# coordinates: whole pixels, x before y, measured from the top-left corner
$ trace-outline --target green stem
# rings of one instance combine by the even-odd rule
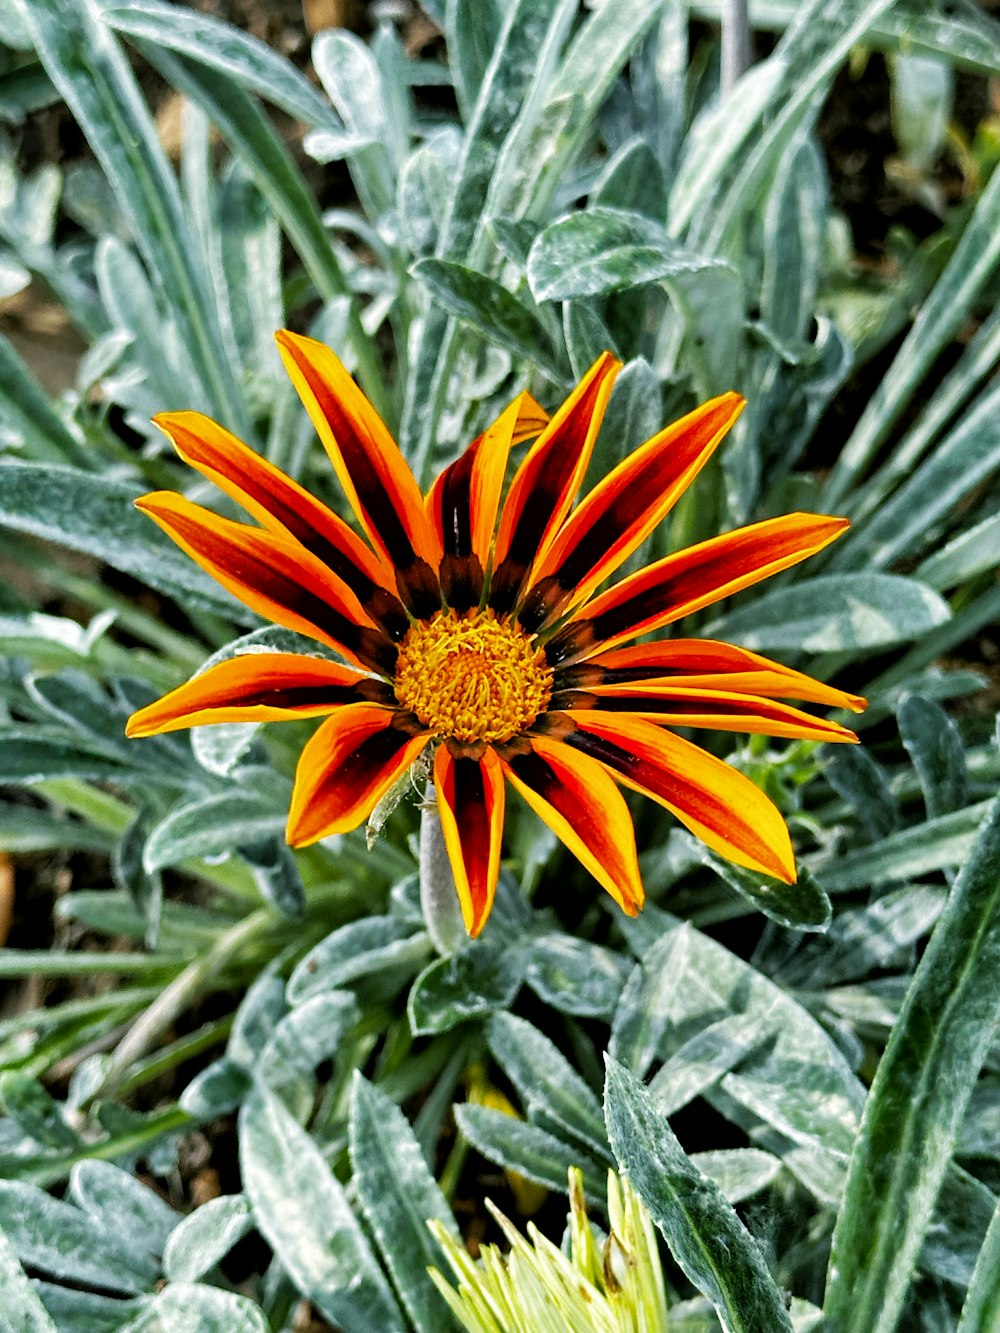
[[[455,952],[465,935],[463,919],[436,803],[433,797],[433,788],[429,785],[421,816],[419,865],[420,899],[426,926],[435,949],[441,956],[448,956]]]

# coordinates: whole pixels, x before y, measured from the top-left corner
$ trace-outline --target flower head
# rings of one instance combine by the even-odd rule
[[[818,552],[847,528],[843,519],[797,513],[753,524],[668,556],[598,591],[657,525],[704,466],[743,408],[734,392],[713,399],[638,447],[573,509],[619,364],[603,354],[551,418],[524,393],[422,494],[395,441],[331,350],[312,340],[282,331],[280,352],[355,512],[360,534],[305,489],[212,421],[194,412],[167,413],[156,419],[182,458],[239,503],[261,526],[233,522],[168,491],[136,501],[205,570],[253,610],[334,650],[342,660],[288,653],[252,653],[225,660],[131,717],[129,735],[143,736],[204,723],[326,717],[300,756],[288,824],[287,840],[298,847],[358,826],[429,745],[442,827],[467,930],[478,935],[489,914],[497,881],[507,783],[518,792],[629,915],[644,902],[633,829],[621,784],[655,799],[718,853],[739,864],[792,883],[796,873],[788,831],[776,807],[748,778],[672,731],[672,727],[714,728],[829,741],[853,741],[853,732],[780,701],[788,698],[858,710],[863,701],[738,647],[708,640],[633,641]],[[532,444],[501,499],[511,449],[534,436]]]

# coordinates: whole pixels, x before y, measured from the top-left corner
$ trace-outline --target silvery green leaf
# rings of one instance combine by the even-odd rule
[[[250,614],[194,565],[148,518],[132,508],[139,487],[65,467],[11,462],[0,465],[0,525],[48,540],[94,557],[141,580],[184,604],[245,622]]]
[[[57,412],[52,402],[7,338],[0,334],[0,438],[23,450],[29,457],[44,463],[68,463],[78,467],[89,466],[87,452]]]
[[[963,742],[957,726],[938,704],[917,694],[905,694],[900,701],[898,715],[901,737],[917,771],[923,793],[928,819],[965,807],[968,801],[968,778]]]
[[[410,1124],[389,1097],[355,1070],[352,1088],[349,1133],[354,1180],[361,1203],[398,1293],[415,1328],[447,1332],[456,1326],[426,1270],[440,1262],[439,1252],[426,1223],[434,1218],[460,1243],[459,1231],[447,1202],[424,1159]]]
[[[431,950],[426,931],[414,930],[414,923],[394,917],[379,916],[359,919],[335,930],[311,949],[296,966],[289,979],[286,992],[289,1003],[299,1005],[312,996],[328,991],[333,991],[374,974],[399,974],[396,989],[402,983],[406,973],[411,974],[425,962]]]
[[[255,883],[263,900],[285,916],[300,917],[305,912],[306,898],[305,889],[295,856],[281,834],[270,834],[239,846],[239,854],[249,866]]]
[[[406,160],[400,174],[397,199],[397,210],[402,236],[411,254],[418,258],[432,254],[437,244],[446,209],[449,173],[457,164],[460,143],[453,134],[441,133],[416,149]]]
[[[648,1084],[649,1094],[658,1110],[668,1117],[718,1082],[727,1073],[745,1060],[773,1034],[775,1022],[769,1015],[758,1013],[728,1015],[696,1032],[667,1059]]]
[[[891,833],[898,827],[900,820],[899,808],[890,786],[887,774],[864,747],[828,747],[822,774],[838,794],[850,804],[862,827],[868,840],[876,841]]]
[[[75,1152],[83,1146],[80,1136],[69,1124],[60,1105],[37,1079],[23,1069],[5,1069],[0,1074],[0,1100],[6,1113],[22,1131],[44,1147],[64,1151]]]
[[[526,982],[544,1003],[560,1011],[577,1016],[609,1019],[617,1004],[630,970],[627,962],[616,951],[573,936],[550,932],[534,938],[527,947],[528,953]]]
[[[607,1152],[605,1130],[599,1100],[551,1040],[525,1020],[506,1013],[494,1013],[487,1024],[486,1031],[489,1050],[520,1096],[530,1120],[534,1120],[538,1112],[544,1112],[546,1120],[586,1145],[593,1155],[599,1158]]]
[[[309,1077],[324,1060],[335,1057],[348,1032],[359,1021],[360,1011],[354,995],[345,991],[327,991],[312,996],[298,1005],[280,1019],[254,1063],[254,1073],[274,1090],[279,1091],[288,1084]]]
[[[640,1080],[608,1056],[605,1107],[609,1135],[619,1166],[650,1212],[685,1274],[712,1302],[727,1333],[791,1333],[792,1325],[783,1301],[755,1240],[744,1228],[717,1186],[698,1170],[684,1152],[665,1118],[656,1113]]]
[[[535,312],[494,279],[463,265],[434,258],[425,258],[417,261],[410,272],[428,287],[434,299],[454,317],[471,323],[484,338],[537,365],[552,376],[561,378],[562,372],[554,355],[544,327]]]
[[[227,1057],[223,1057],[208,1065],[189,1082],[180,1095],[179,1102],[181,1108],[198,1121],[207,1121],[229,1113],[238,1107],[249,1093],[253,1085],[252,1075],[245,1066]]]
[[[1000,512],[987,518],[960,533],[926,557],[915,571],[915,577],[939,591],[949,589],[966,580],[970,580],[1000,564]]]
[[[127,893],[132,904],[145,923],[144,939],[148,948],[155,949],[157,942],[163,903],[162,880],[158,873],[147,871],[143,861],[146,843],[147,819],[140,814],[129,826],[115,845],[112,857],[112,871],[116,884]]]
[[[120,1327],[117,1333],[229,1333],[238,1328],[241,1333],[269,1333],[269,1324],[262,1309],[247,1297],[198,1283],[173,1282],[157,1293],[139,1314]]]
[[[4,1294],[4,1301],[0,1311],[0,1333],[58,1333],[57,1327],[47,1312],[20,1264],[16,1252],[4,1232],[0,1228],[0,1287]]]
[[[411,1029],[414,1035],[427,1035],[444,1032],[469,1019],[509,1007],[523,983],[527,961],[519,939],[506,946],[480,938],[450,956],[437,959],[424,968],[410,989],[407,1009]]]
[[[300,1292],[331,1321],[360,1329],[379,1329],[381,1333],[404,1333],[404,1320],[340,1185],[314,1142],[273,1095],[258,1086],[240,1113],[240,1161],[244,1188],[252,1204],[255,1223]]]
[[[641,214],[608,207],[594,207],[564,216],[545,228],[534,241],[528,259],[527,277],[536,300],[565,300],[609,293],[685,275],[702,274],[729,267],[722,261],[690,252],[669,237],[661,224]]]
[[[989,805],[975,841],[919,965],[875,1077],[833,1241],[825,1307],[826,1317],[849,1333],[895,1327],[957,1136],[967,1101],[1000,1023],[1000,1009],[994,977],[1000,962],[1000,801]],[[910,1145],[907,1152],[897,1151],[901,1141]]]
[[[996,1275],[1000,1267],[1000,1203],[997,1208],[983,1244],[964,1303],[958,1333],[986,1333],[1000,1325],[1000,1288],[996,1281]]]
[[[665,934],[651,945],[625,985],[612,1022],[609,1052],[616,1059],[626,1062],[642,1078],[656,1058],[663,1035],[673,1020],[673,1004],[684,973],[691,933],[687,925]]]
[[[691,1154],[689,1160],[704,1176],[713,1181],[730,1204],[736,1204],[758,1193],[771,1183],[780,1171],[783,1163],[772,1154],[753,1148],[703,1151]]]
[[[337,121],[326,102],[292,63],[271,49],[266,43],[230,24],[197,11],[179,13],[175,5],[149,0],[132,0],[126,5],[111,5],[103,9],[103,18],[111,27],[129,37],[144,39],[169,48],[205,64],[222,75],[280,107],[294,118],[308,125],[336,127]]]
[[[109,1162],[92,1160],[76,1163],[70,1174],[69,1196],[98,1224],[112,1230],[121,1229],[130,1236],[132,1243],[147,1249],[154,1257],[162,1254],[167,1238],[179,1220],[178,1214],[164,1203],[156,1193],[127,1172]]]
[[[889,61],[892,129],[899,150],[918,172],[928,173],[942,149],[948,124],[952,117],[954,102],[954,73],[952,64],[937,57],[900,51]]]
[[[65,817],[48,810],[37,809],[21,804],[2,802],[0,806],[0,851],[8,853],[25,853],[63,849],[107,853],[111,852],[115,839],[114,834],[102,828]]]
[[[693,840],[703,864],[711,868],[731,888],[764,914],[781,925],[798,930],[825,931],[829,926],[832,914],[829,898],[807,867],[800,867],[796,882],[791,884],[742,868],[712,852],[697,840]]]
[[[94,781],[126,781],[137,776],[137,771],[131,767],[109,746],[100,744],[96,739],[89,741],[65,729],[35,725],[0,725],[0,782],[21,785],[29,785],[61,778],[78,778]],[[149,774],[143,773],[143,781],[149,781]]]
[[[485,1157],[503,1167],[557,1192],[566,1193],[568,1168],[575,1166],[583,1171],[586,1196],[601,1207],[606,1201],[606,1178],[604,1166],[596,1162],[580,1147],[502,1111],[466,1102],[455,1105],[455,1119],[461,1134]]]
[[[371,51],[357,36],[343,29],[321,31],[314,41],[312,51],[313,65],[327,93],[349,132],[358,138],[369,138],[374,141],[369,148],[359,148],[351,157],[352,176],[368,217],[374,220],[391,206],[395,192],[393,169],[386,146],[389,135],[387,95],[382,74]]]
[[[149,1289],[156,1278],[158,1267],[148,1255],[70,1204],[51,1198],[36,1186],[12,1180],[0,1181],[0,1226],[21,1261],[52,1276],[113,1291],[135,1294]]]
[[[455,83],[455,90],[463,120],[469,121],[486,73],[499,41],[504,6],[496,0],[446,0],[444,23],[450,63]]]
[[[642,139],[634,139],[623,146],[608,162],[590,196],[590,204],[628,210],[659,221],[665,219],[667,208],[666,191],[662,168],[649,145]]]
[[[802,579],[793,586],[775,588],[754,599],[751,604],[711,623],[708,633],[759,651],[789,648],[813,652],[884,648],[916,639],[951,619],[950,609],[937,592],[912,578],[886,574],[846,573]]]
[[[243,1194],[218,1196],[203,1203],[176,1225],[167,1239],[163,1253],[164,1272],[171,1281],[195,1281],[212,1269],[254,1225],[250,1202]]]
[[[960,866],[974,845],[976,833],[985,813],[987,803],[982,802],[913,827],[905,828],[883,838],[875,845],[844,853],[814,864],[827,890],[833,894],[859,888],[866,888],[873,883],[895,883]]]
[[[607,325],[589,300],[565,302],[563,309],[563,334],[569,359],[572,376],[577,380],[581,379],[603,352],[609,351],[620,358],[621,354]]]
[[[251,845],[263,838],[283,831],[286,818],[284,811],[276,811],[272,804],[243,791],[228,791],[186,802],[176,808],[151,830],[144,852],[144,865],[149,873],[189,859],[228,854],[243,845]]]

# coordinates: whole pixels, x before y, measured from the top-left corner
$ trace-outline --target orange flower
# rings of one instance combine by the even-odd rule
[[[441,822],[467,930],[478,935],[490,912],[499,869],[506,783],[510,783],[629,915],[644,903],[633,826],[619,783],[662,803],[710,847],[738,864],[793,883],[796,869],[788,831],[777,808],[748,778],[667,728],[698,727],[853,742],[853,732],[779,701],[788,698],[860,710],[865,702],[739,647],[707,640],[674,640],[621,646],[790,566],[825,547],[848,526],[844,519],[797,513],[743,527],[663,559],[594,594],[658,524],[700,471],[743,408],[738,394],[723,394],[660,432],[624,460],[571,512],[620,363],[603,354],[551,419],[524,393],[439,476],[425,498],[386,427],[329,348],[284,331],[277,336],[281,354],[350,501],[366,541],[320,501],[212,421],[193,412],[168,413],[156,419],[184,459],[246,509],[262,526],[235,523],[167,491],[136,502],[204,569],[259,614],[334,649],[349,665],[307,655],[255,652],[220,663],[131,717],[128,735],[143,736],[204,723],[328,716],[301,754],[286,832],[297,847],[358,826],[428,744],[434,747],[433,770]],[[533,435],[535,439],[500,503],[510,449]]]

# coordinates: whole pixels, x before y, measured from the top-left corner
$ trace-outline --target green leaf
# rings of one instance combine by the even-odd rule
[[[863,1127],[853,1155],[846,1193],[835,1231],[829,1269],[825,1311],[830,1322],[846,1333],[880,1333],[895,1328],[970,1094],[1000,1022],[1000,1001],[994,979],[1000,964],[1000,800],[990,804],[968,861],[963,867],[916,972],[869,1095]]]
[[[244,791],[227,791],[187,802],[175,809],[152,830],[145,844],[144,865],[150,873],[187,860],[234,851],[243,844],[251,845],[267,835],[282,833],[285,823],[285,814],[275,811],[273,805]]]
[[[691,932],[687,925],[666,934],[654,943],[634,970],[623,991],[612,1022],[609,1051],[615,1059],[624,1062],[641,1078],[645,1075],[656,1058],[663,1035],[672,1020],[672,1007],[684,974]]]
[[[203,1203],[176,1225],[166,1242],[163,1254],[163,1270],[170,1281],[194,1281],[210,1271],[253,1227],[253,1217],[249,1201],[243,1194],[219,1196]]]
[[[53,1149],[74,1150],[81,1145],[80,1137],[67,1121],[63,1108],[35,1078],[21,1070],[7,1069],[0,1072],[0,1099],[7,1114],[22,1130],[39,1144]]]
[[[828,896],[807,867],[800,866],[797,882],[791,884],[744,869],[716,855],[695,839],[690,839],[691,850],[731,888],[757,909],[780,925],[798,930],[825,931],[831,923],[832,910]]]
[[[689,1038],[663,1064],[648,1085],[649,1094],[660,1114],[669,1116],[718,1083],[724,1075],[744,1061],[774,1033],[775,1021],[766,1014],[751,1013],[729,1015],[704,1027]]]
[[[912,397],[925,385],[927,373],[939,353],[968,317],[982,287],[1000,260],[1000,178],[995,171],[982,191],[975,208],[945,268],[925,302],[887,373],[882,377],[851,436],[840,453],[825,489],[825,502],[829,508],[837,508],[870,463]]]
[[[435,300],[454,317],[469,322],[487,339],[532,363],[556,379],[562,379],[565,373],[554,357],[548,337],[535,312],[493,279],[464,265],[434,258],[420,259],[411,269],[412,274],[427,286]]]
[[[0,726],[0,782],[27,785],[68,777],[92,780],[120,781],[135,777],[136,773],[108,746],[103,746],[95,740],[90,742],[70,732],[35,724]]]
[[[917,771],[923,793],[928,818],[934,818],[962,808],[968,802],[968,779],[963,741],[955,724],[938,704],[917,694],[907,694],[902,697],[897,711],[901,737]]]
[[[834,858],[812,864],[829,893],[835,893],[918,877],[959,866],[972,849],[976,834],[987,808],[987,803],[983,802],[889,835],[872,847],[844,853]]]
[[[583,1143],[599,1158],[607,1152],[606,1135],[600,1104],[594,1094],[552,1041],[525,1020],[506,1013],[495,1013],[488,1022],[486,1029],[487,1040],[491,1053],[520,1096],[530,1121],[543,1112],[547,1122],[555,1124]]]
[[[779,587],[754,599],[751,604],[712,623],[707,632],[755,650],[791,648],[812,652],[883,648],[916,639],[949,620],[950,610],[939,594],[914,579],[895,575],[858,573],[830,575],[804,579],[789,587]]]
[[[544,229],[535,240],[529,253],[527,275],[535,300],[567,300],[625,290],[642,284],[727,269],[725,262],[695,254],[671,239],[660,224],[640,214],[606,207],[594,207],[564,216]]]
[[[863,746],[851,747],[839,746],[828,746],[824,753],[823,775],[832,787],[852,808],[868,840],[873,841],[881,839],[897,830],[900,820],[900,811],[886,773]]]
[[[608,162],[590,196],[590,207],[604,206],[640,214],[655,220],[661,219],[666,215],[667,205],[666,191],[662,167],[645,139],[637,138],[626,142]]]
[[[69,1194],[79,1207],[99,1225],[111,1231],[117,1230],[128,1238],[130,1244],[156,1258],[161,1254],[168,1237],[179,1220],[178,1214],[164,1203],[153,1190],[142,1184],[127,1172],[109,1162],[90,1160],[76,1163],[71,1172]]]
[[[559,1193],[567,1193],[567,1174],[570,1167],[577,1166],[583,1171],[586,1195],[602,1207],[606,1202],[605,1169],[579,1147],[505,1112],[469,1103],[462,1103],[455,1106],[455,1117],[460,1133],[487,1159]]]
[[[967,529],[933,552],[916,568],[915,577],[939,591],[951,588],[964,581],[972,579],[1000,564],[1000,512],[987,518]]]
[[[0,525],[47,540],[94,557],[168,595],[187,607],[205,610],[245,622],[251,614],[210,579],[145,517],[131,506],[140,489],[125,483],[63,467],[7,462],[0,465]]]
[[[354,995],[345,991],[328,991],[310,997],[281,1018],[254,1063],[254,1073],[274,1090],[279,1090],[292,1083],[308,1078],[320,1063],[329,1058],[335,1058],[348,1033],[359,1022],[360,1012]]]
[[[500,36],[503,18],[502,7],[494,0],[446,0],[444,26],[447,42],[449,61],[455,84],[455,91],[463,121],[469,121]]]
[[[121,1326],[117,1333],[230,1333],[237,1328],[242,1333],[270,1333],[270,1326],[261,1307],[246,1297],[199,1283],[174,1282],[155,1295],[140,1314]]]
[[[369,1224],[400,1297],[416,1329],[454,1330],[454,1321],[426,1270],[438,1263],[438,1252],[426,1222],[434,1218],[460,1243],[461,1237],[447,1202],[426,1163],[417,1140],[406,1118],[387,1096],[355,1070],[352,1092],[349,1128],[353,1180]]]
[[[689,1160],[701,1173],[716,1184],[729,1204],[736,1204],[758,1193],[774,1180],[782,1168],[781,1160],[771,1154],[755,1148],[713,1150],[691,1154]]]
[[[216,412],[235,430],[247,432],[248,422],[241,395],[228,360],[208,278],[199,263],[174,178],[133,75],[94,0],[15,0],[46,70],[74,114],[102,166],[159,291],[168,293],[180,335]]]
[[[997,1208],[983,1244],[964,1303],[958,1333],[995,1333],[1000,1326],[1000,1286],[997,1282],[997,1274],[1000,1270],[1000,1203]]]
[[[71,464],[78,467],[86,467],[93,462],[87,451],[58,414],[50,399],[6,337],[0,335],[0,423],[5,447],[19,446],[29,458],[44,462]]]
[[[224,78],[258,94],[306,125],[337,127],[338,123],[329,106],[291,62],[276,53],[264,42],[226,22],[195,11],[180,11],[173,5],[150,0],[131,0],[127,6],[111,6],[102,10],[104,19],[113,29],[131,37],[144,38],[190,57],[216,71]]]
[[[120,1239],[116,1231],[109,1230],[67,1203],[51,1198],[36,1186],[12,1180],[1,1180],[0,1185],[0,1225],[21,1262],[59,1278],[128,1294],[138,1293],[150,1288],[157,1275],[157,1264]]]
[[[648,362],[640,357],[625,364],[614,384],[588,471],[588,480],[595,484],[602,479],[633,450],[650,438],[662,427],[662,398],[658,378]]]
[[[0,1333],[57,1333],[57,1329],[19,1263],[16,1252],[4,1232],[0,1228],[0,1289],[5,1297],[0,1310]]]
[[[62,849],[109,853],[115,841],[114,835],[106,830],[78,821],[65,818],[51,811],[4,802],[0,804],[0,852],[21,853]]]
[[[404,1333],[403,1319],[343,1191],[313,1140],[275,1096],[259,1086],[242,1107],[239,1124],[241,1173],[245,1189],[253,1208],[255,1223],[300,1292],[330,1320],[350,1328],[383,1330],[387,1333]]]
[[[374,221],[390,208],[395,196],[394,166],[388,148],[390,140],[389,92],[373,53],[359,37],[345,29],[331,28],[320,33],[313,42],[312,55],[314,68],[349,134],[362,144],[350,157],[352,178],[368,218]]]
[[[307,953],[297,965],[288,981],[286,995],[291,1004],[298,1005],[314,995],[340,988],[373,975],[386,975],[393,981],[393,994],[405,978],[423,965],[432,947],[425,931],[415,931],[412,924],[395,917],[381,916],[360,919],[334,930]]]
[[[621,1170],[644,1202],[686,1276],[712,1302],[727,1333],[791,1333],[792,1324],[779,1291],[767,1269],[756,1242],[744,1228],[717,1186],[698,1170],[684,1152],[665,1119],[656,1112],[640,1080],[608,1056],[605,1107],[609,1137]]]
[[[544,1003],[564,1013],[582,1017],[594,1017],[609,1020],[617,1004],[630,971],[628,963],[615,951],[573,936],[550,932],[533,939],[527,947],[528,957],[525,981]]]
[[[122,1325],[142,1308],[145,1298],[141,1297],[125,1300],[59,1286],[36,1279],[32,1285],[61,1333],[118,1333]],[[0,1329],[7,1333],[6,1327],[0,1322]]]
[[[416,979],[409,993],[408,1014],[413,1035],[429,1035],[447,1031],[464,1021],[506,1008],[512,1004],[523,981],[527,961],[519,940],[505,947],[488,940],[476,940],[451,956],[432,961]]]

